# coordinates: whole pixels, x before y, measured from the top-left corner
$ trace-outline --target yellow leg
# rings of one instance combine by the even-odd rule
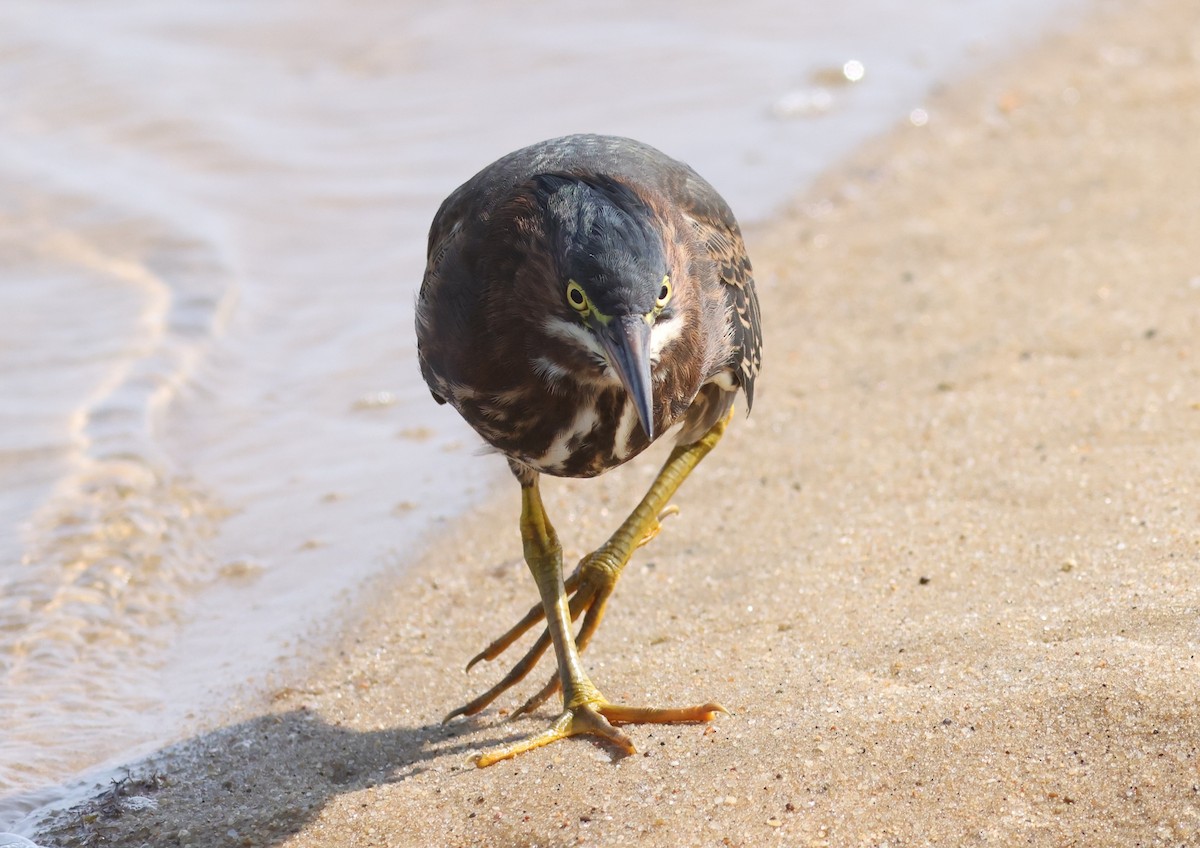
[[[544,511],[536,475],[531,484],[522,487],[522,506],[521,529],[525,558],[539,590],[550,636],[558,659],[559,675],[569,683],[564,690],[564,711],[549,729],[501,750],[480,756],[476,762],[482,767],[581,732],[602,736],[627,753],[635,750],[627,735],[615,728],[595,711],[595,705],[603,701],[599,693],[587,677],[571,634],[568,602],[562,576],[561,545]]]
[[[711,720],[722,707],[713,703],[694,708],[674,709],[633,708],[609,703],[591,682],[584,670],[571,630],[570,610],[561,571],[561,546],[544,510],[535,476],[531,484],[523,487],[521,527],[525,557],[541,595],[549,632],[558,661],[559,679],[563,681],[563,712],[547,730],[502,749],[479,756],[476,765],[483,767],[570,736],[588,734],[602,737],[628,754],[636,750],[629,737],[610,722],[679,722]]]
[[[732,411],[695,442],[675,448],[639,505],[600,549],[583,559],[564,585],[561,574],[561,548],[543,509],[535,477],[532,484],[523,487],[522,533],[526,558],[542,597],[542,605],[531,610],[520,622],[471,660],[468,669],[482,659],[494,659],[542,618],[546,618],[546,630],[507,676],[485,693],[447,716],[478,713],[500,694],[524,678],[552,642],[560,666],[556,675],[516,713],[535,709],[563,686],[564,712],[549,730],[479,760],[482,766],[573,734],[586,733],[603,736],[625,750],[633,750],[627,737],[609,723],[707,721],[724,709],[715,703],[678,710],[623,707],[606,702],[585,675],[579,657],[600,624],[607,601],[621,573],[635,549],[653,539],[661,528],[661,520],[673,510],[666,504],[693,469],[721,438],[732,416]],[[571,638],[571,622],[583,613],[584,617],[578,638]]]

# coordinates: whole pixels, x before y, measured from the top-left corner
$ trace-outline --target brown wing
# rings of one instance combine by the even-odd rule
[[[686,214],[713,261],[731,307],[734,352],[732,364],[746,394],[748,410],[752,405],[754,384],[761,365],[762,336],[759,306],[753,280],[751,265],[738,224],[727,204],[708,183],[693,174],[685,183]]]

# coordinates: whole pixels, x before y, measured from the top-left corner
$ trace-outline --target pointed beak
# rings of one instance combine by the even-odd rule
[[[642,315],[628,315],[613,319],[606,327],[601,328],[598,334],[610,361],[633,402],[643,429],[649,439],[654,440],[653,389],[650,362],[650,326]]]

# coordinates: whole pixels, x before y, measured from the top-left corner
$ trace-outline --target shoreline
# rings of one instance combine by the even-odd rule
[[[707,726],[629,728],[641,754],[610,764],[611,751],[576,739],[479,772],[468,755],[542,726],[552,710],[507,725],[496,710],[442,727],[440,717],[498,677],[502,660],[459,675],[465,660],[527,609],[537,595],[520,558],[515,485],[456,523],[398,579],[383,577],[333,653],[231,724],[149,760],[123,789],[42,829],[42,845],[616,844],[1013,844],[1182,844],[1200,833],[1193,644],[1200,495],[1186,475],[1200,457],[1200,263],[1188,255],[1189,223],[1200,219],[1200,178],[1187,171],[1187,144],[1200,136],[1199,29],[1182,0],[1109,8],[934,99],[927,127],[901,127],[856,153],[770,226],[749,233],[767,326],[767,360],[754,416],[739,418],[675,499],[683,512],[629,565],[586,663],[610,698],[682,704],[717,699],[733,713]],[[602,541],[655,473],[662,450],[598,481],[547,481],[545,497],[570,562]]]
[[[161,351],[103,369],[132,380],[109,397],[129,401],[129,416],[103,437],[140,444],[177,484],[145,489],[144,510],[170,523],[182,500],[202,499],[216,530],[186,554],[176,532],[117,547],[105,592],[80,609],[27,599],[92,591],[101,548],[75,551],[79,516],[92,509],[92,490],[126,491],[120,464],[78,482],[39,453],[18,461],[16,474],[44,475],[64,498],[10,491],[3,580],[22,573],[23,586],[0,613],[12,625],[0,634],[0,713],[10,713],[13,731],[0,739],[0,831],[25,818],[44,788],[78,779],[102,762],[128,761],[207,727],[229,699],[229,681],[261,681],[296,644],[318,644],[306,631],[327,621],[364,580],[425,547],[419,534],[474,504],[507,469],[477,461],[474,437],[453,411],[431,404],[412,357],[412,297],[396,290],[419,283],[429,216],[466,167],[529,139],[597,128],[646,140],[693,164],[725,191],[744,224],[758,224],[859,143],[888,129],[937,84],[1016,50],[1081,0],[937,1],[910,11],[853,0],[824,15],[774,15],[770,6],[745,5],[728,21],[697,11],[680,42],[686,56],[657,51],[631,66],[619,59],[627,43],[657,44],[679,30],[676,17],[650,9],[622,11],[619,41],[593,41],[595,10],[563,10],[557,35],[598,52],[578,62],[497,6],[491,23],[464,30],[453,11],[372,3],[348,16],[327,5],[301,4],[264,18],[250,8],[213,8],[199,15],[164,6],[146,17],[130,7],[84,22],[47,8],[2,18],[0,78],[31,83],[5,141],[13,196],[8,295],[19,311],[40,314],[15,341],[34,356],[14,388],[49,415],[4,432],[10,444],[48,437],[110,404],[75,394],[58,379],[87,377],[75,362],[99,364],[104,344],[124,344],[141,300],[103,269],[82,267],[75,296],[54,293],[97,253],[76,254],[76,238],[105,255],[121,255],[159,278]],[[491,105],[534,88],[571,109],[485,113],[449,106],[428,111],[425,94],[466,92]],[[150,418],[143,383],[169,359],[190,373]],[[403,55],[415,29],[458,48],[423,63],[346,60]],[[54,85],[58,76],[96,80],[108,108],[98,122],[74,106],[78,88]],[[86,532],[100,538],[122,533],[128,510],[101,510]],[[40,633],[39,661],[22,673],[10,664],[30,635]],[[847,55],[871,56],[865,84],[842,82]],[[296,61],[330,72],[328,90],[314,91]],[[453,58],[459,54],[506,73],[480,78]],[[650,78],[675,79],[667,113]],[[711,56],[723,54],[719,90],[709,96]],[[277,132],[292,138],[288,153],[258,146]],[[117,128],[144,124],[175,130],[127,137]],[[43,146],[38,115],[55,127],[56,145]],[[601,99],[580,94],[593,81],[614,93]],[[419,133],[403,117],[419,112],[430,120]],[[18,532],[31,508],[47,519]],[[591,72],[599,65],[626,68],[621,76]],[[203,256],[197,276],[178,272]],[[109,130],[125,140],[94,145]],[[483,33],[512,26],[510,39]],[[171,55],[170,73],[151,57]]]

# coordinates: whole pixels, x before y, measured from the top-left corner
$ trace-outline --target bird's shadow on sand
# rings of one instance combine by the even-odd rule
[[[96,795],[84,803],[52,815],[39,829],[38,842],[48,848],[110,845],[133,846],[278,846],[313,820],[331,798],[376,786],[401,782],[427,770],[436,758],[450,778],[475,771],[469,752],[509,742],[526,735],[509,724],[486,718],[464,722],[360,731],[333,724],[303,707],[254,718],[198,736],[156,752],[107,786],[96,786]]]

